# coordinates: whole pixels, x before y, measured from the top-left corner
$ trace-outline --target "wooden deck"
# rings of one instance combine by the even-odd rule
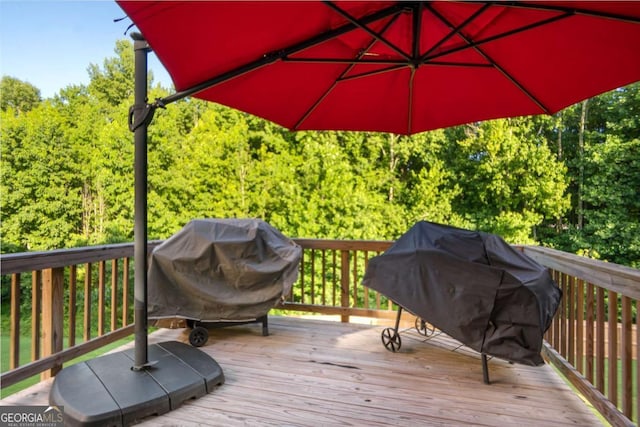
[[[272,316],[268,319],[270,336],[262,337],[260,324],[210,330],[209,342],[202,349],[213,357],[223,369],[227,381],[213,392],[197,400],[187,402],[175,411],[145,420],[142,426],[390,426],[438,426],[442,425],[533,426],[595,426],[603,424],[589,407],[565,383],[550,366],[528,367],[493,359],[489,361],[490,385],[483,384],[480,356],[443,334],[432,337],[427,341],[412,328],[401,329],[402,347],[399,353],[391,353],[383,347],[380,337],[382,326]],[[50,380],[3,400],[0,404],[46,404]],[[161,329],[150,336],[150,342],[171,340],[188,341],[186,330]]]

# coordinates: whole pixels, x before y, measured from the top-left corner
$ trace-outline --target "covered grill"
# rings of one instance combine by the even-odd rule
[[[364,285],[385,295],[404,308],[471,348],[482,353],[487,383],[485,354],[528,365],[539,365],[544,363],[540,354],[544,332],[548,329],[561,299],[561,291],[552,279],[547,269],[509,245],[499,236],[422,221],[417,223],[383,254],[370,260],[363,281]],[[387,340],[391,340],[393,345],[387,348],[397,352],[400,342],[396,324],[395,334],[386,330]]]
[[[298,275],[298,266],[302,253],[301,247],[264,221],[256,219],[197,219],[189,222],[184,228],[157,247],[152,252],[148,274],[149,292],[149,319],[186,319],[188,324],[194,328],[189,339],[194,346],[206,343],[207,332],[200,323],[218,326],[259,321],[263,323],[263,334],[267,335],[266,324],[268,311],[279,303],[289,292]]]

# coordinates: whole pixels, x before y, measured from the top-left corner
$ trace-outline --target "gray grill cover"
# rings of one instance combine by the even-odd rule
[[[474,350],[515,362],[531,365],[543,364],[540,354],[544,332],[548,329],[561,299],[561,291],[552,279],[547,269],[525,255],[517,251],[496,235],[466,230],[422,221],[417,223],[383,254],[370,260],[363,281],[364,285],[380,292],[414,314],[427,321]]]
[[[264,221],[253,219],[198,219],[190,222],[180,231],[158,246],[152,252],[148,275],[148,313],[150,319],[171,318],[184,318],[203,321],[237,321],[254,319],[264,315],[289,293],[298,275],[298,266],[302,252],[301,247]]]

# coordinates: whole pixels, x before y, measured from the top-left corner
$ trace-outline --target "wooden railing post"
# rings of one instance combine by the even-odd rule
[[[341,308],[349,308],[349,278],[350,274],[349,257],[349,250],[342,250],[341,253]],[[341,317],[341,321],[347,323],[349,322],[349,315],[342,314]]]
[[[43,269],[42,310],[42,349],[43,357],[49,356],[63,350],[63,343],[64,311],[63,307],[64,297],[64,268]],[[61,370],[62,366],[55,366],[41,374],[41,380],[47,379],[55,375]]]

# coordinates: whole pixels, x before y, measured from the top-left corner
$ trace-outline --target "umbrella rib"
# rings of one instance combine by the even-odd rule
[[[347,23],[341,26],[297,43],[293,45],[272,53],[263,55],[258,59],[216,76],[178,92],[156,101],[163,106],[177,101],[250,72],[293,54],[297,53],[324,42],[340,36],[366,24],[377,21],[396,14],[404,10],[406,6],[400,3],[378,11],[362,18],[356,23]]]
[[[454,30],[426,53],[421,58],[421,63],[427,62],[433,59],[484,44],[541,26],[550,24],[556,21],[578,15],[582,15],[596,17],[600,17],[634,23],[640,23],[640,18],[631,17],[629,16],[592,11],[584,9],[580,9],[549,5],[540,5],[516,2],[510,2],[505,4],[495,3],[488,3]],[[432,52],[445,41],[457,33],[462,36],[461,29],[470,21],[490,6],[499,6],[507,8],[521,8],[559,12],[563,13],[522,27],[473,42],[471,42],[467,45],[450,49],[431,56],[428,54]],[[434,8],[428,4],[425,6],[437,17],[451,27],[454,27]]]
[[[422,2],[418,5],[413,8],[413,34],[414,32],[413,41],[413,52],[412,57],[414,61],[419,57],[421,29],[422,23],[422,10],[424,6]]]
[[[361,65],[389,65],[396,66],[396,65],[404,67],[408,66],[405,60],[379,60],[375,59],[371,60],[365,60],[342,58],[291,58],[287,57],[282,59],[282,62],[301,63],[308,63],[312,64],[316,63],[325,64],[338,64]],[[422,65],[437,66],[452,66],[469,67],[490,68],[494,65],[486,63],[461,62],[447,61],[430,61]]]
[[[467,44],[466,48],[472,48],[476,51],[499,71],[546,114],[550,114],[550,109],[547,107],[528,90],[518,81],[479,47],[479,42],[474,42],[461,33],[458,34]],[[453,25],[443,16],[435,10],[432,10],[435,16],[448,26],[453,28]],[[563,15],[563,17],[570,16],[568,15]],[[513,31],[520,32],[515,30]]]
[[[552,23],[559,20],[569,18],[572,14],[563,14],[521,27],[479,40],[475,41],[471,41],[460,32],[459,36],[464,39],[467,44],[444,51],[438,53],[430,56],[426,56],[422,58],[424,63],[431,61],[433,59],[444,56],[464,50],[477,47],[481,45],[514,35],[521,32],[527,31],[534,28]],[[438,12],[434,9],[431,9],[435,16],[450,27],[454,26]]]
[[[292,58],[288,57],[281,60],[284,62],[309,63],[331,64],[370,65],[402,65],[406,66],[406,61],[400,60],[395,60],[373,59],[369,60],[341,58]]]
[[[389,41],[383,37],[381,33],[377,33],[369,28],[363,20],[359,20],[349,14],[331,2],[329,1],[324,1],[323,3],[328,6],[343,17],[353,24],[365,31],[375,39],[379,41],[387,46],[403,57],[409,62],[412,58],[406,53]],[[402,2],[399,3],[402,5]],[[403,8],[405,7],[403,4]]]
[[[509,73],[500,66],[491,58],[479,48],[476,48],[479,53],[483,56],[510,81],[522,92],[542,110],[546,114],[551,114],[551,110],[545,105],[526,88]]]
[[[551,4],[534,4],[515,1],[511,1],[507,6],[511,8],[521,8],[539,10],[563,12],[574,15],[580,15],[600,18],[604,18],[637,24],[640,23],[640,17],[636,17],[596,11],[586,9],[567,7],[559,6],[555,6]]]
[[[363,49],[358,53],[356,62],[348,62],[349,66],[345,68],[337,79],[333,83],[314,103],[296,123],[293,127],[293,129],[297,129],[312,113],[320,104],[333,90],[339,82],[346,80],[344,77],[348,72],[352,70],[355,65],[361,63],[367,63],[370,61],[359,61],[375,43],[375,38]],[[383,32],[387,30],[397,19],[399,15],[396,13],[383,28]],[[403,61],[394,68],[406,67],[406,63]],[[318,60],[322,62],[322,59]]]
[[[433,66],[442,66],[465,67],[488,68],[493,68],[493,64],[483,63],[472,63],[460,62],[438,61],[430,61],[424,65]]]
[[[426,61],[425,60],[428,56],[448,40],[452,37],[459,33],[470,23],[477,18],[489,8],[493,4],[487,3],[483,6],[463,22],[457,27],[452,30],[449,34],[444,37],[437,43],[421,56],[420,62]],[[429,3],[426,7],[433,13],[435,14],[432,6]]]
[[[413,125],[412,125],[414,90],[414,82],[417,69],[419,62],[418,58],[420,54],[420,39],[421,35],[423,3],[419,3],[418,5],[414,5],[412,9],[413,40],[412,41],[412,57],[411,72],[408,81],[407,118],[407,134],[411,134]]]
[[[414,80],[416,72],[416,67],[411,67],[411,73],[408,84],[409,84],[408,108],[407,129],[407,134],[412,134],[412,116],[413,108],[414,86]]]
[[[368,77],[376,75],[395,71],[401,69],[407,68],[407,64],[401,64],[403,65],[398,65],[368,72],[361,73],[352,75],[347,77],[343,77],[336,80],[338,82],[353,80],[361,78]]]

